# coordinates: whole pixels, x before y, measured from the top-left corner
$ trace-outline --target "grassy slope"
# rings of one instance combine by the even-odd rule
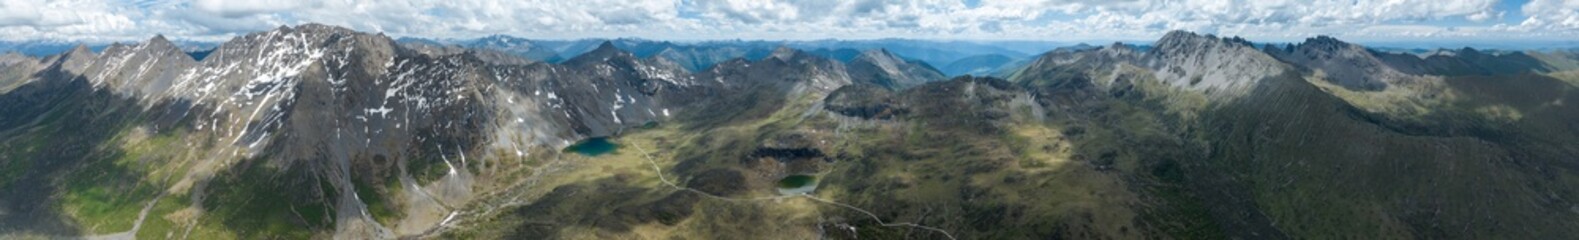
[[[572,238],[773,236],[787,238],[810,237],[816,230],[852,226],[859,230],[851,234],[829,233],[831,237],[890,238],[942,238],[920,229],[880,226],[862,213],[800,199],[766,202],[738,202],[704,199],[681,208],[698,207],[709,210],[673,216],[681,220],[652,220],[620,209],[653,206],[682,194],[662,186],[633,146],[642,146],[654,154],[672,179],[687,185],[720,169],[753,173],[756,167],[739,160],[765,141],[787,134],[809,134],[811,138],[832,140],[823,149],[837,158],[821,180],[817,196],[871,210],[887,222],[911,222],[948,229],[957,236],[976,238],[1017,238],[1050,236],[1133,238],[1151,236],[1147,226],[1140,226],[1140,213],[1133,209],[1141,202],[1117,173],[1099,171],[1090,159],[1078,159],[1073,141],[1061,135],[1060,125],[1028,116],[1030,109],[1018,109],[1006,119],[992,122],[962,116],[985,112],[944,110],[973,107],[977,102],[963,100],[942,102],[915,101],[919,104],[965,104],[932,106],[901,122],[840,129],[842,121],[820,112],[805,114],[818,98],[805,96],[759,118],[738,118],[706,131],[691,131],[679,124],[632,132],[614,139],[623,146],[618,153],[589,159],[563,154],[579,166],[570,172],[556,173],[550,182],[540,183],[537,201],[452,235],[458,237],[545,236]],[[744,190],[726,192],[726,196],[742,198],[772,196],[773,178],[746,174]],[[1199,227],[1181,222],[1170,227],[1188,231]],[[988,107],[1003,108],[1011,104],[989,101]],[[1115,137],[1106,132],[1081,137]],[[1188,211],[1174,210],[1158,214],[1177,214]]]
[[[1566,168],[1541,168],[1531,164],[1569,164],[1551,160],[1577,152],[1560,143],[1575,134],[1561,131],[1574,111],[1565,104],[1574,92],[1543,79],[1530,77],[1453,78],[1437,89],[1450,95],[1420,103],[1394,102],[1415,93],[1376,96],[1361,92],[1337,92],[1306,76],[1289,75],[1265,80],[1246,101],[1214,101],[1199,93],[1181,91],[1156,81],[1147,71],[1125,65],[1017,73],[1049,110],[1045,120],[1018,108],[1004,124],[987,124],[976,110],[992,103],[949,102],[950,94],[919,98],[916,114],[890,122],[851,124],[850,119],[805,114],[813,99],[782,101],[741,101],[722,113],[622,135],[615,141],[648,147],[669,175],[684,183],[720,170],[752,172],[754,167],[741,161],[753,149],[788,133],[830,141],[818,148],[836,157],[829,171],[822,173],[817,196],[866,208],[885,220],[911,222],[940,227],[967,238],[1028,238],[1054,236],[1085,238],[1171,238],[1278,237],[1314,238],[1507,237],[1534,238],[1562,236],[1574,220],[1564,212],[1575,180]],[[677,195],[660,184],[641,159],[627,147],[618,154],[592,159],[572,159],[578,170],[558,174],[539,191],[539,201],[455,234],[462,237],[547,236],[566,238],[695,237],[806,233],[812,229],[859,228],[855,233],[827,232],[830,237],[890,238],[939,238],[914,229],[881,227],[861,213],[793,200],[762,204],[702,200],[686,206],[708,210],[654,220],[619,210],[665,202]],[[735,197],[770,196],[771,178],[746,176],[745,190],[730,192]],[[624,198],[574,192],[616,192]],[[1388,111],[1390,104],[1410,104],[1402,111]],[[1540,89],[1503,89],[1506,85]]]
[[[254,216],[273,216],[265,213],[289,212],[266,204],[255,204],[241,208],[203,212],[192,208],[190,192],[163,193],[188,174],[189,168],[211,148],[211,136],[197,134],[180,127],[152,132],[151,116],[133,101],[99,91],[87,91],[84,84],[36,83],[29,87],[53,89],[45,103],[50,108],[34,108],[43,112],[19,113],[24,115],[37,114],[37,119],[23,119],[0,143],[0,189],[9,192],[25,191],[29,194],[10,196],[20,204],[51,207],[46,211],[60,214],[65,223],[56,227],[35,226],[29,228],[56,229],[51,231],[30,233],[34,235],[88,235],[117,233],[130,230],[143,209],[153,203],[141,229],[135,235],[146,238],[193,236],[205,238],[247,238],[261,236],[283,236],[303,232],[298,228],[280,228],[246,222],[283,219]],[[261,195],[293,192],[291,188],[268,190],[256,189],[228,194],[220,190],[208,199],[216,205],[246,205],[241,199],[269,198]],[[237,185],[261,186],[278,183],[256,179],[269,179],[258,175],[248,181],[229,176],[221,179],[237,179],[211,185],[209,189],[233,187]],[[259,211],[238,215],[227,215],[228,211]],[[31,96],[5,96],[24,98]],[[280,201],[252,203],[275,203]]]
[[[336,215],[332,204],[338,198],[329,183],[308,172],[308,168],[302,165],[286,166],[277,166],[267,161],[255,159],[242,162],[211,180],[206,190],[202,205],[204,212],[198,221],[199,227],[208,230],[194,234],[200,238],[272,239],[302,239],[312,237],[319,237],[334,226]]]
[[[84,233],[109,233],[129,230],[142,206],[154,197],[169,182],[149,176],[162,162],[157,157],[145,158],[153,147],[168,144],[173,135],[154,136],[143,142],[124,144],[125,135],[133,130],[131,123],[138,113],[123,101],[105,93],[70,88],[77,85],[58,85],[66,95],[43,113],[16,113],[43,115],[33,124],[24,124],[10,130],[2,151],[6,154],[3,188],[38,188],[43,185],[46,192],[35,192],[29,194],[49,199],[37,206],[51,206],[72,219],[75,227]]]
[[[1437,238],[1457,236],[1476,238],[1493,237],[1537,238],[1569,235],[1574,216],[1560,212],[1561,206],[1525,203],[1550,202],[1547,191],[1570,188],[1571,171],[1564,169],[1543,169],[1529,165],[1573,152],[1520,147],[1532,143],[1521,139],[1538,133],[1522,132],[1504,116],[1484,115],[1477,105],[1498,104],[1526,105],[1508,95],[1489,98],[1483,94],[1469,93],[1469,100],[1452,103],[1418,119],[1407,116],[1379,117],[1357,109],[1295,78],[1272,79],[1258,89],[1254,99],[1216,109],[1205,133],[1215,140],[1211,163],[1249,186],[1257,205],[1275,220],[1280,230],[1297,237],[1416,237]],[[1449,79],[1453,81],[1480,81],[1518,79],[1514,75],[1483,79]],[[1524,82],[1510,81],[1490,84],[1537,87]],[[1459,93],[1485,90],[1477,87],[1454,86]],[[1539,95],[1541,90],[1527,89],[1516,92]]]

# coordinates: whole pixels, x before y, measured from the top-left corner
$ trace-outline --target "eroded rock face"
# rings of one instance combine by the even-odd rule
[[[1374,91],[1386,89],[1389,85],[1404,83],[1408,81],[1418,81],[1424,77],[1407,74],[1396,69],[1373,54],[1370,50],[1358,45],[1348,43],[1326,36],[1315,37],[1297,45],[1290,45],[1283,49],[1271,48],[1265,48],[1266,52],[1283,61],[1313,70],[1319,70],[1326,76],[1325,80],[1349,89]]]
[[[797,160],[821,158],[825,156],[821,151],[813,148],[758,148],[749,155],[749,157],[756,158],[770,158],[781,161],[786,162]]]
[[[892,91],[877,85],[861,84],[856,84],[843,87],[831,93],[824,101],[824,109],[841,115],[866,119],[890,119],[908,113],[908,109],[904,107],[895,100]]]
[[[748,153],[742,161],[743,166],[758,173],[759,181],[770,182],[787,175],[816,173],[825,170],[835,159],[824,151],[821,143],[826,141],[818,140],[820,136],[812,133],[796,131],[776,135],[766,140],[759,146]]]
[[[938,70],[923,62],[904,59],[891,53],[884,49],[864,51],[850,62],[848,68],[850,75],[855,83],[875,85],[890,89],[898,90],[921,85],[926,83],[945,80],[946,76]]]
[[[1272,57],[1261,52],[1248,42],[1240,38],[1221,38],[1174,30],[1156,42],[1155,47],[1145,54],[1147,62],[1141,65],[1153,69],[1159,78],[1173,86],[1197,90],[1215,89],[1214,92],[1227,95],[1238,95],[1245,92],[1262,80],[1288,70],[1287,66]]]
[[[244,174],[248,178],[291,178],[287,181],[229,181],[225,186],[247,183],[261,185],[260,189],[293,188],[309,189],[284,195],[298,205],[328,206],[332,224],[303,225],[301,230],[352,238],[390,238],[424,232],[452,210],[440,203],[471,201],[476,169],[485,169],[484,154],[504,152],[525,158],[528,149],[558,149],[579,138],[613,135],[620,130],[665,118],[682,106],[668,96],[719,86],[693,83],[685,69],[661,59],[639,59],[612,47],[601,48],[567,65],[537,63],[486,51],[420,51],[406,48],[385,36],[331,26],[310,24],[250,34],[229,40],[199,62],[160,36],[140,44],[112,45],[99,55],[83,47],[45,59],[6,57],[0,67],[9,71],[4,79],[6,108],[30,119],[0,118],[0,122],[38,124],[31,119],[62,107],[84,108],[82,112],[61,112],[70,118],[98,116],[102,134],[116,134],[122,126],[148,129],[155,134],[181,134],[161,148],[187,149],[180,155],[157,158],[181,158],[161,168],[189,170],[194,173],[170,173],[180,193],[223,199],[246,199],[221,189],[206,189],[210,177]],[[100,99],[123,99],[112,105],[75,103]],[[259,166],[283,169],[277,173],[252,171]],[[95,147],[73,146],[82,149],[117,149],[120,144]],[[10,92],[12,85],[33,85],[20,92]],[[252,207],[215,204],[208,209]]]

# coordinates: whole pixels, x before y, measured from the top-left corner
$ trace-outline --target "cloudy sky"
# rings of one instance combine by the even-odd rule
[[[856,39],[888,37],[934,39],[1088,41],[1155,39],[1171,29],[1240,36],[1259,41],[1289,41],[1316,35],[1330,35],[1355,41],[1408,41],[1431,40],[1480,41],[1509,40],[1572,41],[1579,38],[1579,0],[987,0],[565,0],[182,0],[0,0],[0,40],[30,40],[47,39],[90,42],[140,40],[160,33],[176,39],[213,41],[277,26],[316,22],[399,36],[459,38],[504,34],[533,38],[565,39],[595,37],[634,37],[673,40],[726,39]]]

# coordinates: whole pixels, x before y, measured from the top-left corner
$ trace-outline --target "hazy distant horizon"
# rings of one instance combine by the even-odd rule
[[[844,41],[855,42],[908,42],[998,44],[1015,44],[1024,45],[1047,44],[1046,50],[1083,44],[1095,46],[1102,46],[1117,43],[1136,45],[1150,45],[1160,37],[1148,39],[1100,39],[1096,40],[976,39],[889,37],[872,38],[760,39],[731,38],[707,39],[670,39],[633,36],[615,37],[555,38],[537,38],[503,34],[491,34],[477,37],[453,37],[389,36],[393,39],[416,39],[452,43],[470,41],[497,36],[539,41],[566,42],[620,40],[667,42],[682,45],[712,44],[734,42],[757,43],[807,43]],[[1462,40],[1403,39],[1391,40],[1354,40],[1337,37],[1341,40],[1366,46],[1371,48],[1390,49],[1450,49],[1471,48],[1489,50],[1542,50],[1579,48],[1579,40],[1528,40],[1524,39],[1508,40],[1478,40],[1474,39]],[[241,36],[245,33],[214,40],[191,38],[185,36],[157,33],[153,33],[142,39],[116,41],[51,39],[17,40],[0,40],[0,52],[14,51],[13,46],[42,43],[53,47],[70,46],[81,44],[86,45],[96,51],[115,43],[132,43],[143,42],[156,36],[162,36],[179,44],[218,45],[232,38]],[[1286,41],[1264,41],[1248,37],[1238,36],[1257,44],[1270,44],[1274,45],[1297,44],[1304,40]],[[253,32],[269,31],[275,28],[265,28]],[[383,33],[356,29],[352,30],[374,33]],[[1236,37],[1236,35],[1221,35],[1225,37]],[[1306,38],[1314,37],[1323,35],[1313,35]]]

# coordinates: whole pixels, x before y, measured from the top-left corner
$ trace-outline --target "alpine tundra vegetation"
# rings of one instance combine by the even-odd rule
[[[1018,30],[1053,39],[1082,33],[1124,41],[1093,45],[1064,41],[961,41],[896,38],[805,40],[661,40],[591,37],[575,40],[515,37],[497,28],[490,16],[459,5],[420,11],[410,24],[433,24],[433,35],[414,34],[416,26],[394,25],[340,3],[301,3],[284,9],[235,7],[240,3],[141,3],[124,16],[175,23],[139,26],[172,33],[103,41],[120,35],[51,16],[60,3],[0,2],[0,8],[30,7],[47,15],[0,11],[0,128],[0,239],[1324,239],[1563,239],[1579,234],[1579,52],[1557,40],[1523,48],[1405,44],[1398,39],[1478,39],[1505,33],[1537,39],[1579,36],[1573,12],[1579,1],[1452,1],[1431,13],[1395,12],[1370,2],[1298,5],[1312,17],[1301,19],[1282,7],[1265,11],[1269,17],[1201,15],[1199,9],[1145,1],[1090,6],[1052,1],[1030,7],[995,1],[967,1],[942,14],[899,4],[817,6],[774,1],[792,16],[695,1],[577,15],[545,14],[541,20],[594,28],[541,27],[545,32],[592,34],[666,22],[678,34],[716,33],[684,27],[707,22],[745,34],[801,34],[800,26],[829,27],[831,33],[908,37],[920,33],[1008,36]],[[1373,28],[1400,21],[1440,23],[1509,21],[1513,17],[1524,24],[1398,35],[1373,32],[1335,34],[1324,26]],[[1080,27],[1117,29],[1106,32],[1057,27],[1084,19],[1124,18],[1132,8],[1149,9],[1141,23],[1171,14],[1185,17],[1137,27],[1119,23]],[[988,26],[979,16],[1045,9],[1027,20],[1061,32],[1016,23]],[[982,26],[948,31],[936,29],[943,19],[867,18],[908,10]],[[263,19],[277,27],[235,31],[212,24],[181,31],[196,22],[237,24]],[[188,21],[162,15],[184,7],[215,11]],[[1304,35],[1296,37],[1260,32],[1267,20]],[[350,23],[322,10],[338,8],[368,23]],[[1349,7],[1380,10],[1351,16],[1326,14]],[[473,25],[438,24],[467,13]],[[102,12],[86,7],[77,16],[91,18]],[[1267,37],[1262,42],[1217,32]],[[1349,35],[1381,46],[1347,42]],[[834,25],[846,15],[862,21]],[[571,15],[602,20],[586,24]]]

